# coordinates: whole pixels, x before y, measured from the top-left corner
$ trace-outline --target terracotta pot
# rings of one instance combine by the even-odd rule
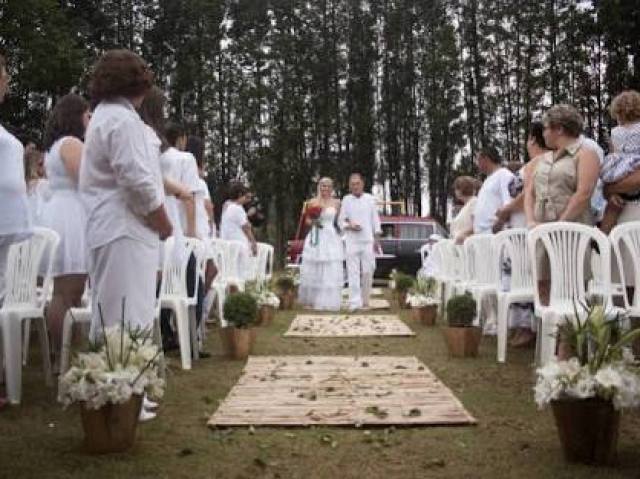
[[[255,328],[233,328],[233,358],[239,360],[243,360],[247,358],[251,351],[252,347],[255,342],[256,335]]]
[[[610,465],[616,462],[617,456],[617,447],[620,417],[620,412],[615,410],[611,401],[606,401],[599,398],[590,398],[586,399],[564,399],[551,402],[553,413],[560,438],[565,458],[569,462],[598,465]]]
[[[278,295],[280,300],[280,310],[292,310],[296,297],[295,290],[289,290],[287,291],[280,291]]]
[[[250,353],[256,341],[257,333],[257,329],[253,327],[247,328],[237,328],[229,326],[230,327],[220,328],[219,332],[221,340],[224,355],[229,358],[234,359],[245,359]]]
[[[258,311],[257,324],[267,326],[271,324],[275,316],[275,309],[273,306],[261,305]]]
[[[97,410],[87,409],[84,404],[80,405],[81,420],[84,432],[84,445],[87,452],[94,454],[102,454],[126,451],[131,448],[135,440],[137,424],[142,403],[142,395],[133,395],[130,400],[122,404],[108,404]]]
[[[481,329],[477,327],[446,327],[443,330],[450,355],[454,357],[473,357],[477,356],[482,333]]]
[[[412,308],[412,315],[415,320],[420,322],[427,326],[431,326],[435,325],[437,317],[437,305],[429,305],[424,307],[416,308]]]
[[[408,309],[411,307],[407,304],[406,300],[407,296],[407,292],[405,291],[397,291],[395,292],[396,296],[396,299],[398,303],[398,307],[401,309]]]

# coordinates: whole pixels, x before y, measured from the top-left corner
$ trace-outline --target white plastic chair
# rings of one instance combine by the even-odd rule
[[[461,286],[461,288],[471,293],[476,301],[476,307],[477,315],[474,324],[477,326],[483,326],[480,321],[482,300],[487,296],[496,295],[497,291],[498,275],[498,270],[495,268],[493,244],[495,237],[493,234],[475,234],[467,238],[464,242],[464,251],[466,279]],[[491,311],[492,315],[496,311]]]
[[[272,279],[273,273],[274,249],[272,245],[260,242],[257,245],[257,258],[256,277],[256,281],[260,283],[267,283]]]
[[[7,395],[10,403],[19,404],[21,399],[22,381],[22,353],[23,345],[22,328],[24,320],[35,320],[38,328],[46,383],[49,386],[53,385],[48,334],[48,330],[44,315],[44,308],[47,295],[38,293],[38,280],[40,264],[43,257],[48,258],[42,288],[43,293],[49,291],[52,281],[51,272],[54,255],[59,243],[59,236],[55,231],[44,228],[34,228],[34,233],[29,239],[12,245],[9,249],[7,261],[5,298],[0,313],[0,330],[3,339]]]
[[[81,324],[90,325],[92,316],[91,295],[87,281],[82,300],[82,306],[70,308],[65,315],[63,322],[62,337],[62,342],[60,354],[60,377],[69,369],[72,337],[74,324]]]
[[[190,297],[188,293],[186,284],[188,263],[191,255],[200,248],[200,241],[194,238],[182,237],[178,238],[170,237],[165,241],[165,253],[161,283],[156,316],[156,324],[160,321],[160,309],[170,309],[174,314],[178,335],[180,349],[182,368],[187,370],[192,368],[192,351],[197,354],[198,349],[195,314],[199,276],[197,266],[194,293]]]
[[[532,276],[534,287],[534,304],[536,317],[540,318],[537,339],[536,353],[539,365],[544,365],[555,356],[557,326],[563,318],[576,316],[574,312],[583,313],[580,304],[584,304],[588,296],[584,265],[591,250],[591,241],[595,242],[599,249],[599,269],[601,277],[601,291],[603,303],[608,310],[612,311],[611,290],[611,265],[610,244],[606,235],[596,228],[577,223],[565,222],[554,222],[537,226],[529,232],[528,241],[529,254],[532,267]],[[536,248],[539,243],[549,257],[550,275],[550,290],[549,305],[541,305],[538,284],[539,273],[536,258]]]
[[[511,267],[510,284],[510,289],[504,292],[500,286],[497,291],[498,312],[497,319],[497,362],[506,362],[508,323],[509,308],[513,303],[534,302],[534,286],[527,240],[528,230],[523,228],[505,230],[495,235],[494,250],[494,266],[500,279],[503,259],[509,258]]]
[[[211,288],[214,296],[212,300],[216,301],[217,305],[218,318],[219,318],[221,327],[225,327],[227,324],[224,319],[223,308],[226,297],[227,284],[226,279],[226,266],[223,240],[213,240],[211,244],[213,259],[217,269],[217,274],[212,284]]]
[[[612,245],[620,276],[622,296],[624,301],[624,306],[629,316],[636,317],[640,316],[640,221],[619,224],[610,231],[609,239]],[[628,287],[634,287],[634,293],[630,303],[626,292]],[[628,253],[632,260],[628,263],[624,263],[622,255],[623,251]],[[631,273],[634,282],[627,283],[626,273]]]
[[[438,241],[438,255],[440,260],[439,273],[439,280],[442,286],[442,304],[446,311],[446,304],[448,300],[456,291],[458,287],[462,285],[464,278],[464,252],[461,246],[456,245],[454,241],[450,239]]]

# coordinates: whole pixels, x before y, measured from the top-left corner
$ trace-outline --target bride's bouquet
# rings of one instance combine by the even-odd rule
[[[322,213],[322,207],[318,205],[312,205],[307,207],[306,213],[308,217],[311,221],[312,226],[310,242],[312,246],[317,246],[319,241],[319,229],[323,227],[320,221],[320,217]]]

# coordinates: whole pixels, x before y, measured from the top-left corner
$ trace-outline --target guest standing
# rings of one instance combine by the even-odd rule
[[[163,205],[164,199],[159,165],[149,146],[145,124],[136,111],[152,84],[153,75],[144,61],[136,54],[127,50],[111,50],[104,54],[95,65],[90,84],[91,99],[97,105],[87,131],[83,159],[80,170],[80,191],[87,210],[87,242],[89,250],[89,270],[93,291],[93,309],[92,336],[99,332],[101,317],[107,326],[118,324],[123,313],[125,323],[132,327],[151,328],[155,314],[155,291],[159,241],[171,235],[171,225]]]
[[[42,225],[57,232],[60,237],[60,242],[52,264],[52,274],[54,278],[53,294],[46,316],[52,343],[52,349],[56,355],[54,370],[58,365],[59,353],[62,342],[62,327],[64,318],[69,308],[80,306],[87,277],[87,248],[85,235],[86,223],[86,213],[78,189],[78,175],[81,163],[84,136],[90,117],[89,105],[80,95],[68,94],[61,98],[56,104],[48,120],[45,135],[44,146],[46,151],[45,166],[51,192],[51,198],[44,206],[41,219]]]
[[[509,185],[514,176],[508,169],[501,166],[501,159],[498,152],[494,147],[482,147],[475,160],[480,171],[487,176],[480,189],[477,196],[477,201],[474,212],[473,229],[474,234],[487,233],[491,233],[495,224],[498,220],[496,215],[498,210],[510,202]]]
[[[243,244],[244,249],[239,261],[238,270],[243,279],[249,279],[251,271],[252,256],[256,257],[257,251],[257,243],[253,234],[252,227],[243,206],[250,200],[250,192],[245,186],[239,183],[235,183],[229,187],[228,194],[228,198],[223,205],[220,228],[220,237],[224,240],[238,241]]]
[[[24,148],[20,141],[10,133],[0,124],[0,163],[1,167],[0,182],[0,240],[0,306],[5,296],[5,277],[8,251],[11,244],[24,240],[32,234],[32,222],[28,204],[24,167]],[[10,77],[8,73],[5,57],[0,54],[0,104],[3,102],[9,88]]]

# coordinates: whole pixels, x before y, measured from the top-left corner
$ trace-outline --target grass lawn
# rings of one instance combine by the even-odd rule
[[[508,364],[500,365],[495,362],[495,339],[484,337],[480,357],[476,359],[449,359],[439,327],[428,328],[412,322],[407,311],[401,314],[417,333],[415,338],[307,339],[282,337],[294,314],[280,312],[273,325],[259,330],[255,354],[415,355],[427,365],[461,400],[478,421],[477,426],[392,428],[239,428],[212,430],[206,427],[206,420],[239,377],[244,363],[223,359],[216,330],[209,333],[207,349],[214,356],[196,363],[192,371],[180,371],[176,357],[172,358],[167,393],[158,418],[139,427],[137,443],[130,453],[102,457],[85,455],[81,450],[82,434],[78,411],[72,408],[64,412],[55,401],[54,391],[45,387],[39,369],[39,358],[36,350],[25,372],[22,406],[0,409],[0,478],[137,478],[284,478],[333,478],[337,479],[366,478],[640,478],[640,412],[624,413],[621,426],[618,467],[604,469],[567,465],[563,461],[556,430],[549,410],[538,411],[532,399],[533,371],[531,365],[533,350],[509,351]]]

